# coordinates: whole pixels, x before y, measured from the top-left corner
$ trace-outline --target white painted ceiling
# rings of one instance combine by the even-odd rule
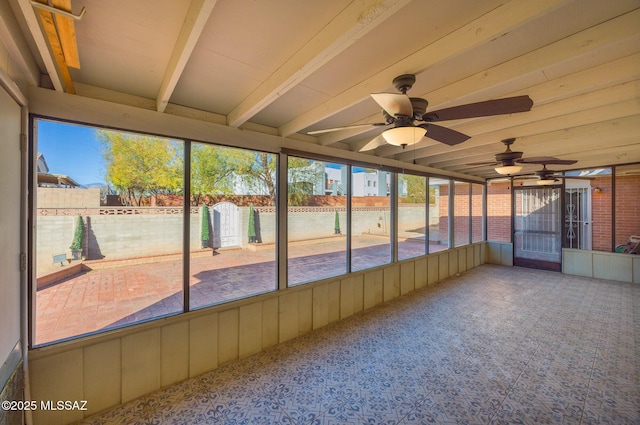
[[[456,105],[525,94],[535,101],[531,112],[438,123],[471,136],[466,142],[451,147],[427,138],[411,148],[381,146],[369,154],[487,178],[498,176],[491,166],[471,167],[468,163],[493,160],[493,155],[504,150],[501,139],[516,137],[515,150],[524,152],[524,157],[550,156],[578,161],[571,169],[640,162],[640,0],[535,0],[358,0],[71,0],[74,14],[86,7],[86,13],[75,25],[81,68],[69,70],[77,95],[94,96],[120,91],[167,114],[184,107],[204,111],[227,125],[287,136],[299,133],[298,143],[314,143],[357,151],[382,130],[351,129],[312,137],[305,134],[311,130],[383,121],[379,107],[368,93],[396,92],[391,80],[399,74],[414,73],[418,80],[408,94],[429,100],[428,111]],[[42,59],[49,53],[37,45],[39,27],[33,27],[33,10],[27,0],[9,0],[40,73],[59,80]],[[524,171],[534,171],[541,166],[527,165]]]

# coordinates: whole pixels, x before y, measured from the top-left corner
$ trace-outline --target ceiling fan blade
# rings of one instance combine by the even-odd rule
[[[359,149],[359,152],[367,151],[372,150],[378,147],[386,144],[386,141],[382,135],[379,135],[373,139],[365,145]]]
[[[368,123],[366,124],[359,124],[340,127],[324,129],[320,130],[310,131],[306,133],[310,135],[322,134],[330,132],[339,131],[341,130],[352,129],[370,127],[375,127],[389,125],[385,123]]]
[[[409,117],[413,117],[413,109],[410,98],[405,94],[383,93],[374,93],[370,95],[387,113],[393,117],[400,115]]]
[[[490,166],[501,165],[497,162],[493,161],[488,161],[486,162],[478,162],[465,164],[465,165],[470,166]]]
[[[429,123],[430,124],[423,124],[419,126],[427,130],[426,136],[432,139],[450,146],[456,145],[465,141],[471,137],[455,130]]]
[[[569,179],[588,180],[594,180],[595,178],[596,177],[582,176],[569,176],[555,175],[552,177],[556,178]]]
[[[425,113],[421,119],[428,122],[461,119],[478,117],[498,115],[529,111],[533,105],[533,101],[526,95],[486,101],[452,107]]]
[[[574,164],[578,162],[577,160],[564,160],[553,157],[533,157],[531,158],[523,158],[516,161],[520,163],[531,164],[556,165],[570,165]]]

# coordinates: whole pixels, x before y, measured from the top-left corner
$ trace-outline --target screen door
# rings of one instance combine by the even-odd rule
[[[561,244],[562,233],[561,210],[561,188],[556,186],[534,187],[521,186],[514,189],[514,265],[557,271],[561,271],[561,257],[562,253]]]

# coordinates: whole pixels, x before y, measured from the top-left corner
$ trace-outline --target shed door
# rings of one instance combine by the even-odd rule
[[[221,202],[213,206],[214,215],[213,218],[213,247],[216,248],[231,247],[240,245],[239,233],[240,229],[239,207],[229,202]]]

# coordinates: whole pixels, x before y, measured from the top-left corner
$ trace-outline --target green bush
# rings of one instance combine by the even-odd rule
[[[208,207],[204,203],[201,208],[201,239],[203,247],[207,247],[209,239],[210,232]]]
[[[251,203],[250,206],[249,210],[248,225],[248,232],[247,234],[249,243],[253,243],[257,242],[256,237],[255,219],[255,215],[253,203]]]
[[[84,224],[81,216],[78,214],[75,231],[72,243],[69,249],[82,249],[83,241],[84,228]]]

